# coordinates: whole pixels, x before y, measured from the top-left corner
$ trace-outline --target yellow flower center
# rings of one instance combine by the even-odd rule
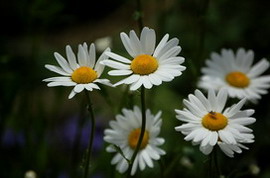
[[[211,111],[202,118],[202,125],[206,128],[212,131],[217,131],[222,129],[226,127],[228,123],[228,121],[227,117],[226,117],[222,114],[217,112],[213,112]]]
[[[131,63],[131,69],[135,74],[146,75],[152,73],[157,70],[158,66],[158,61],[153,57],[149,55],[143,54],[144,55],[140,55],[134,58]]]
[[[95,71],[91,68],[89,67],[84,66],[80,67],[73,72],[71,77],[72,81],[73,81],[79,84],[83,84],[90,83],[96,79],[97,78],[97,74],[96,71]]]
[[[128,135],[128,140],[129,146],[133,149],[135,149],[137,145],[137,141],[138,142],[141,131],[141,129],[139,128],[136,129],[130,132],[129,137]],[[149,138],[149,134],[147,130],[146,132],[145,130],[142,142],[140,148],[141,149],[145,148],[147,146]]]
[[[227,73],[226,80],[231,86],[233,86],[239,88],[244,88],[248,86],[250,82],[250,80],[245,74],[241,72],[235,71],[236,72],[232,72],[228,74]]]

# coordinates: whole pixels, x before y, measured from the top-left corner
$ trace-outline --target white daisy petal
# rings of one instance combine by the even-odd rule
[[[92,68],[94,68],[95,63],[96,59],[96,52],[95,45],[92,43],[90,46],[89,51],[89,55],[87,63],[87,67],[88,66]]]
[[[92,88],[100,90],[100,87],[94,83],[90,83],[85,85],[86,86],[90,86]]]
[[[142,84],[143,86],[143,82],[144,78],[140,77],[137,81],[130,86],[130,90],[133,91],[134,91],[140,88],[141,86]]]
[[[142,54],[142,47],[140,42],[134,30],[131,30],[129,34],[130,40],[131,45],[132,45],[134,53],[137,55]]]
[[[195,95],[202,103],[205,107],[207,112],[211,111],[211,106],[209,102],[206,98],[202,93],[201,91],[197,90],[195,90]]]
[[[169,38],[169,34],[166,34],[162,39],[158,45],[157,46],[154,52],[153,56],[156,57],[160,54],[160,52],[164,47],[164,46],[167,42]]]
[[[130,69],[130,66],[125,64],[122,64],[122,63],[110,60],[104,60],[103,63],[104,64],[112,68],[117,69]]]
[[[221,142],[218,144],[221,149],[226,155],[230,157],[234,157],[234,152],[228,147],[230,146],[224,143]]]
[[[231,120],[231,123],[235,123],[243,125],[243,126],[252,124],[253,123],[257,120],[256,119],[251,117],[247,117],[243,118],[238,118]]]
[[[77,93],[79,93],[84,89],[84,85],[83,84],[79,84],[74,87],[74,91]]]
[[[78,46],[78,52],[77,56],[78,60],[80,66],[88,66],[87,63],[89,56],[88,58],[87,52],[81,44]]]
[[[144,27],[141,34],[140,39],[143,51],[145,54],[152,55],[154,51],[155,47],[156,39],[156,35],[154,30],[152,29],[150,29],[146,27]]]
[[[153,168],[154,164],[153,166],[153,162],[149,155],[149,153],[144,150],[143,152],[142,150],[142,157],[144,161],[147,165],[148,166],[152,168]]]
[[[201,151],[206,155],[208,155],[212,152],[213,146],[209,145],[207,145],[203,147],[201,145],[200,147],[200,151]]]
[[[221,130],[217,133],[219,133],[219,136],[222,141],[228,144],[236,144],[236,141],[231,133],[224,130]]]
[[[68,97],[68,99],[72,99],[76,94],[77,93],[73,90],[72,90]]]
[[[130,84],[136,82],[140,79],[140,75],[133,75],[129,76],[129,77],[118,82],[113,85],[116,86],[117,86],[121,84]]]
[[[49,64],[45,65],[45,69],[46,68],[51,71],[57,73],[61,75],[67,76],[71,76],[71,74],[65,71],[61,68],[53,65],[47,65]]]
[[[112,86],[112,85],[108,79],[97,79],[93,82],[98,83],[100,83],[108,86]]]
[[[93,87],[90,85],[85,85],[84,88],[89,91],[93,91]]]
[[[205,147],[207,144],[208,146],[211,138],[211,131],[208,131],[204,139],[202,140],[201,145],[203,147]]]
[[[119,69],[117,70],[109,71],[109,75],[120,76],[124,76],[131,77],[128,75],[139,75],[140,78],[133,81],[130,85],[130,90],[137,90],[142,84],[145,88],[150,89],[154,85],[160,85],[163,81],[166,82],[172,81],[176,77],[182,75],[182,71],[183,71],[187,68],[181,65],[184,61],[184,57],[176,56],[181,52],[181,47],[178,45],[179,41],[176,37],[168,41],[170,35],[166,34],[155,48],[156,40],[156,35],[154,30],[146,27],[141,31],[140,40],[133,29],[129,32],[129,36],[125,33],[120,33],[121,40],[128,53],[133,57],[132,61],[124,57],[119,55],[112,52],[107,52],[106,55],[112,59],[105,60],[101,62],[103,64],[114,69]],[[114,85],[127,84],[125,79],[123,79]]]
[[[227,117],[231,117],[239,111],[240,111],[241,107],[242,108],[246,101],[245,97],[244,99],[243,99],[240,101],[235,105],[226,113],[224,113]]]
[[[269,62],[265,59],[263,59],[260,61],[251,68],[248,74],[249,77],[252,78],[257,77],[266,71],[269,67]]]
[[[78,64],[77,65],[76,58],[74,52],[73,52],[71,47],[68,45],[66,47],[66,52],[70,67],[71,67],[71,69],[75,70],[76,69]]]
[[[223,109],[226,103],[227,99],[227,93],[226,89],[222,89],[218,92],[217,97],[218,107],[217,105],[216,110],[217,112],[221,112]]]
[[[176,46],[172,48],[165,52],[163,55],[158,58],[160,61],[161,61],[168,58],[173,57],[174,57],[180,53],[181,49],[181,47],[180,46]]]
[[[62,57],[59,53],[55,52],[54,55],[58,63],[64,71],[68,73],[72,73],[73,72],[69,65],[64,57]]]
[[[176,38],[174,38],[165,43],[162,47],[158,52],[155,57],[155,54],[154,57],[161,58],[161,56],[165,54],[165,53],[168,53],[166,54],[167,56],[171,56],[173,55],[169,55],[167,54],[169,53],[166,52],[170,51],[169,54],[170,53],[174,53],[176,51],[174,50],[178,51],[179,50],[180,53],[181,49],[181,48],[179,49],[175,49],[175,46],[176,48],[179,42],[180,41]],[[172,50],[171,52],[170,50],[171,50]]]
[[[210,154],[214,146],[218,144],[221,150],[229,157],[233,157],[235,151],[237,154],[242,152],[241,148],[247,148],[242,144],[253,143],[254,141],[254,136],[251,129],[246,127],[246,125],[249,125],[255,122],[257,119],[250,117],[254,112],[252,109],[242,110],[241,109],[246,99],[242,99],[241,101],[234,105],[225,109],[223,113],[221,112],[226,104],[227,97],[227,93],[225,89],[220,89],[216,95],[213,89],[208,89],[208,97],[205,97],[201,91],[197,90],[195,91],[195,95],[192,94],[188,95],[188,100],[184,99],[183,102],[186,107],[182,110],[175,110],[177,119],[184,122],[183,124],[175,127],[175,130],[185,135],[184,140],[188,141],[192,141],[193,145],[200,145],[200,150],[202,153],[207,155]],[[228,51],[224,51],[224,55],[233,55]]]
[[[252,63],[254,58],[254,54],[252,50],[247,51],[240,47],[235,54],[230,50],[222,49],[220,55],[216,53],[211,53],[211,59],[206,61],[206,66],[208,67],[203,67],[202,70],[203,75],[198,82],[198,86],[206,90],[213,89],[217,91],[222,88],[227,89],[229,97],[241,99],[245,98],[254,103],[261,98],[261,95],[266,94],[265,90],[261,93],[261,88],[266,89],[270,88],[270,79],[258,82],[260,77],[266,77],[261,75],[269,68],[270,64],[266,59],[259,60],[259,62],[252,66]]]
[[[208,133],[206,129],[202,128],[198,129],[200,132],[200,134],[198,134],[194,137],[193,141],[195,142],[199,142],[203,140],[206,136],[207,134],[208,136]]]
[[[133,57],[135,57],[137,54],[134,52],[133,47],[131,44],[129,37],[127,36],[128,35],[122,32],[121,34],[120,32],[120,37],[125,48],[129,54]]]
[[[139,166],[141,171],[143,171],[145,169],[146,165],[145,161],[144,160],[142,155],[140,155],[139,158]],[[141,154],[142,154],[142,153],[141,152]]]
[[[212,132],[210,138],[210,142],[208,143],[212,146],[213,146],[217,143],[218,137],[218,136],[217,132]]]
[[[112,52],[106,52],[105,54],[109,57],[111,57],[113,59],[117,60],[117,61],[129,64],[132,62],[130,60],[126,58]]]
[[[54,81],[47,84],[48,87],[61,86],[73,86],[77,84],[71,81]]]
[[[154,74],[150,74],[148,77],[149,81],[154,85],[159,85],[163,82],[162,81],[159,77]]]
[[[152,88],[153,85],[148,78],[148,76],[143,76],[142,78],[144,87],[148,89]]]
[[[94,69],[97,73],[99,78],[103,72],[105,65],[103,64],[101,64],[103,60],[105,60],[109,58],[106,56],[106,52],[109,52],[110,50],[110,48],[106,48],[104,52],[101,54],[96,63]]]
[[[208,98],[209,102],[211,105],[211,109],[212,111],[216,111],[217,109],[217,104],[218,106],[216,95],[215,97],[215,93],[214,90],[208,90]]]
[[[192,104],[196,105],[197,107],[198,108],[205,111],[207,110],[201,101],[195,96],[191,94],[189,94],[188,97]],[[207,113],[206,111],[205,114]]]
[[[42,81],[48,82],[55,81],[62,82],[60,81],[65,82],[71,82],[72,81],[70,77],[52,77],[50,78],[45,79]]]
[[[68,63],[65,58],[60,55],[59,53],[55,52],[54,55],[57,61],[61,68],[53,65],[45,65],[46,68],[63,76],[53,77],[42,80],[48,83],[48,87],[57,86],[75,86],[71,92],[68,97],[70,99],[74,97],[76,93],[81,92],[84,88],[89,91],[91,91],[94,89],[100,89],[95,83],[101,83],[106,85],[111,86],[111,84],[108,79],[99,79],[104,69],[104,65],[100,64],[104,59],[107,59],[107,56],[103,53],[99,58],[95,66],[96,58],[95,45],[93,44],[90,45],[89,52],[88,47],[86,43],[83,43],[83,45],[79,44],[78,47],[78,54],[77,52],[78,64],[74,53],[69,45],[66,46],[66,51]],[[84,71],[95,71],[97,74],[94,79],[95,80],[87,82],[87,78],[93,78],[93,76],[84,76],[87,75],[93,75],[91,72],[87,73]],[[108,47],[105,51],[111,51]]]
[[[126,158],[130,159],[135,149],[129,144],[135,140],[133,139],[138,139],[138,133],[134,131],[141,128],[141,111],[138,106],[134,106],[133,110],[129,110],[124,108],[122,111],[124,115],[117,115],[116,120],[110,121],[109,125],[113,128],[111,129],[105,129],[104,134],[104,140],[110,144],[114,145],[118,145],[121,149]],[[138,153],[136,156],[131,169],[131,175],[134,175],[136,173],[138,166],[141,171],[148,167],[152,168],[154,165],[153,160],[157,160],[160,159],[160,156],[165,154],[165,151],[157,147],[164,143],[164,139],[157,137],[156,133],[152,130],[160,130],[161,124],[161,120],[160,115],[161,117],[161,112],[159,112],[155,115],[152,114],[148,108],[146,111],[146,130],[145,134],[148,134],[148,141],[141,144],[146,144]],[[117,169],[120,173],[124,173],[128,168],[127,161],[118,153],[116,153],[111,162],[111,164],[115,164]],[[106,151],[111,152],[116,152],[109,145],[106,149]],[[135,138],[130,138],[133,134]]]
[[[244,49],[243,48],[239,48],[237,51],[236,58],[236,62],[238,66],[239,64],[239,67],[243,69],[243,72],[247,72],[251,65],[253,61],[254,55],[253,51],[250,50],[246,53]]]
[[[136,171],[139,164],[138,160],[139,158],[140,157],[136,157],[133,164],[131,172],[131,175],[134,175]]]
[[[154,74],[160,78],[162,80],[168,82],[172,80],[173,80],[174,77],[169,73],[168,72],[163,70],[164,71],[158,70],[160,71],[156,71]]]
[[[132,74],[132,71],[130,70],[112,70],[108,72],[109,75],[114,76],[123,76]]]

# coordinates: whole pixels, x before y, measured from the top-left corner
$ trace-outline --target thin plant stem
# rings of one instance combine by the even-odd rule
[[[205,0],[201,1],[198,17],[199,29],[198,27],[199,32],[198,47],[197,59],[202,59],[202,55],[204,50],[205,41],[206,29],[206,16],[209,4],[209,0]]]
[[[209,158],[209,163],[208,174],[209,178],[213,178],[214,176],[213,177],[214,173],[213,175],[212,164],[212,159],[213,155],[212,157],[213,153],[210,153]]]
[[[210,155],[209,156],[209,170],[208,168],[209,174],[209,178],[213,178],[220,177],[221,173],[218,162],[217,154],[217,150],[218,151],[216,146],[215,145]]]
[[[218,162],[217,151],[218,151],[216,146],[215,145],[213,152],[213,159],[216,172],[216,173],[218,177],[222,174],[221,173]]]
[[[166,165],[166,170],[163,171],[163,175],[165,175],[162,177],[169,177],[170,173],[174,172],[173,171],[176,167],[177,166],[182,155],[180,154],[176,154],[178,155],[174,156],[168,165]]]
[[[94,137],[95,131],[95,119],[93,110],[91,101],[88,91],[85,90],[85,93],[88,105],[87,104],[87,109],[90,115],[91,125],[91,132],[89,138],[88,149],[87,147],[86,161],[84,171],[84,176],[82,177],[87,178],[89,173],[88,174],[89,170],[90,162],[92,149]]]
[[[139,138],[135,149],[130,161],[129,167],[127,173],[127,177],[130,177],[131,175],[133,165],[137,155],[140,149],[143,139],[145,131],[146,123],[146,115],[145,98],[145,90],[144,86],[141,86],[141,109],[142,115],[141,130]],[[138,14],[136,21],[137,19],[139,30],[142,31],[143,27],[143,18],[142,20],[143,14],[142,9],[141,0],[136,0],[137,6],[137,16]]]
[[[160,178],[164,178],[164,166],[165,166],[163,161],[161,158],[158,162],[160,167]]]
[[[141,0],[136,0],[137,8],[137,13],[138,15],[136,21],[137,19],[139,30],[142,31],[143,27],[143,18],[142,20],[143,16],[143,12],[142,9]]]
[[[145,133],[146,121],[146,116],[145,99],[145,90],[144,86],[141,86],[141,104],[142,118],[142,122],[140,135],[135,149],[130,161],[129,167],[127,173],[128,173],[127,177],[130,177],[132,169],[134,162],[135,159],[140,149],[142,141],[143,141],[144,133]]]

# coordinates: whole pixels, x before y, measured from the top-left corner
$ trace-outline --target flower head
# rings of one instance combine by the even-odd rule
[[[59,86],[74,86],[74,87],[69,96],[69,100],[70,99],[85,89],[91,91],[94,89],[100,89],[96,83],[100,83],[110,85],[109,79],[99,79],[104,69],[104,65],[101,64],[101,61],[105,60],[108,58],[103,52],[96,62],[96,55],[95,46],[92,42],[89,49],[86,43],[78,45],[78,50],[77,61],[74,53],[69,45],[66,46],[66,50],[67,60],[55,51],[54,55],[60,67],[52,65],[44,65],[47,69],[63,76],[53,77],[42,80],[48,83],[48,87]],[[111,51],[108,47],[105,51]]]
[[[133,29],[130,31],[129,36],[123,32],[120,35],[122,41],[125,48],[129,54],[133,58],[129,59],[119,55],[112,52],[106,52],[106,55],[113,59],[103,61],[104,64],[116,70],[111,70],[108,74],[114,76],[127,76],[126,78],[116,83],[115,86],[122,84],[131,84],[130,90],[134,90],[138,89],[142,84],[145,88],[150,89],[154,85],[160,85],[163,81],[167,82],[173,80],[175,76],[180,76],[186,68],[181,65],[184,61],[184,57],[176,56],[181,52],[181,48],[182,47],[178,46],[179,41],[176,37],[168,41],[170,35],[166,34],[155,48],[156,40],[156,35],[154,30],[144,27],[141,34],[139,39]]]
[[[182,110],[175,110],[177,114],[177,119],[186,123],[176,127],[175,128],[176,131],[179,131],[187,137],[183,138],[187,141],[192,141],[194,145],[199,144],[200,146],[200,150],[206,155],[210,153],[215,145],[218,145],[225,154],[230,157],[233,157],[234,152],[241,153],[241,148],[248,149],[242,143],[250,143],[254,142],[254,136],[251,129],[245,126],[255,122],[255,118],[249,117],[255,112],[252,109],[242,110],[241,109],[247,99],[243,99],[236,104],[228,108],[224,109],[227,99],[227,91],[224,89],[220,90],[217,94],[211,88],[208,92],[208,99],[198,90],[195,91],[195,95],[191,94],[188,96],[188,100],[185,99],[183,102],[186,107]]]
[[[126,158],[130,160],[135,149],[138,141],[141,130],[141,111],[136,105],[133,110],[123,109],[123,115],[117,115],[115,121],[110,121],[110,125],[111,129],[106,129],[105,132],[104,140],[109,143],[118,146],[122,151],[125,157],[124,157],[118,152],[115,149],[112,145],[108,146],[106,150],[109,152],[117,152],[113,158],[110,164],[116,164],[116,168],[120,173],[124,173],[128,168],[129,164],[126,159]],[[165,151],[157,147],[163,144],[165,140],[163,138],[159,138],[160,129],[162,122],[161,117],[161,111],[154,115],[153,116],[148,108],[146,111],[146,128],[140,149],[134,161],[131,174],[134,175],[139,165],[140,170],[144,170],[146,166],[153,167],[153,161],[151,160],[156,160],[160,159],[160,155],[164,155]]]
[[[266,94],[267,90],[270,86],[270,75],[259,76],[266,71],[269,67],[269,62],[265,59],[260,60],[259,62],[252,66],[254,55],[253,50],[246,51],[241,48],[237,50],[236,54],[231,50],[222,49],[221,54],[213,53],[212,52],[211,59],[206,61],[207,67],[202,68],[203,75],[200,80],[198,84],[200,88],[208,89],[212,88],[216,90],[216,91],[222,88],[226,88],[230,97],[235,97],[240,99],[247,98],[248,100],[255,101],[258,99],[260,99],[262,94]]]

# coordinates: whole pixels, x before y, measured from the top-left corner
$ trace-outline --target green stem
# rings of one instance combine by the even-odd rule
[[[166,168],[163,172],[163,174],[164,176],[162,177],[169,177],[170,173],[172,173],[176,168],[178,165],[180,159],[182,155],[180,154],[176,154],[176,157],[175,155],[167,166],[166,164]]]
[[[137,19],[139,30],[142,31],[143,27],[143,19],[142,21],[143,15],[141,1],[140,0],[136,0],[137,5],[138,19]]]
[[[198,33],[199,37],[198,42],[198,50],[197,55],[195,59],[200,60],[199,65],[199,67],[201,67],[203,62],[204,62],[203,57],[204,48],[205,43],[206,29],[206,16],[209,4],[209,0],[204,0],[202,1],[201,2],[199,11],[198,20],[198,26],[199,24]]]
[[[218,163],[217,153],[218,149],[217,151],[217,146],[214,146],[214,147],[210,155],[208,156],[210,157],[209,160],[209,170],[208,168],[209,173],[209,177],[212,178],[220,177],[221,174]]]
[[[146,116],[145,99],[145,90],[144,86],[141,86],[141,109],[142,115],[141,130],[139,138],[135,149],[130,161],[129,167],[127,173],[127,177],[130,177],[131,175],[132,168],[137,155],[140,149],[143,139],[145,131],[146,123]],[[141,2],[140,0],[136,0],[137,5],[138,19],[137,19],[139,30],[142,31],[143,27],[143,21],[142,17],[143,17],[142,11],[142,7]]]
[[[213,156],[215,169],[216,171],[217,176],[218,178],[221,174],[218,162],[217,153],[218,149],[217,151],[217,146],[215,146],[213,152]]]
[[[209,178],[213,178],[214,176],[212,166],[212,161],[213,155],[212,157],[213,153],[210,153],[209,158],[209,165],[208,172]]]
[[[161,158],[158,162],[160,167],[160,178],[164,178],[164,167],[165,167],[164,163],[162,159]]]
[[[86,178],[88,177],[89,168],[90,164],[90,160],[91,156],[92,148],[94,138],[95,128],[95,119],[93,110],[91,100],[89,94],[87,90],[85,90],[85,92],[87,100],[88,105],[87,107],[89,114],[90,112],[91,127],[91,131],[90,135],[89,140],[87,151],[86,162],[85,166],[84,175],[83,177]]]
[[[142,122],[140,135],[134,152],[131,158],[129,166],[127,173],[128,173],[127,177],[130,177],[132,168],[134,163],[134,161],[140,149],[142,141],[144,136],[146,124],[146,116],[145,99],[145,90],[144,86],[141,86],[141,102],[142,118]]]

